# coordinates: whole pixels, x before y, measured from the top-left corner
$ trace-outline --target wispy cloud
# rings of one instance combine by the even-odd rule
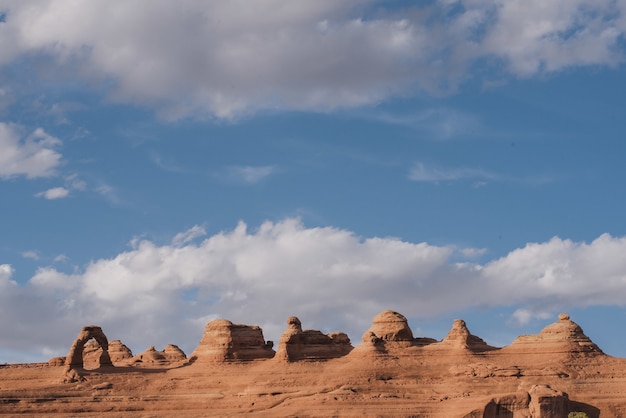
[[[22,257],[29,259],[35,260],[39,260],[40,257],[38,252],[33,250],[28,250],[30,251],[25,251],[21,253]]]
[[[199,225],[196,225],[191,228],[183,232],[176,234],[172,240],[172,244],[177,247],[179,247],[189,243],[200,237],[206,236],[206,232],[205,228]]]
[[[161,155],[154,151],[150,153],[150,159],[156,166],[165,171],[173,173],[189,173],[189,169],[184,167],[181,165],[168,160],[164,160]]]
[[[439,107],[419,111],[411,114],[369,113],[367,117],[376,119],[382,122],[390,124],[406,126],[424,133],[428,138],[438,140],[447,140],[475,134],[481,130],[481,123],[477,117],[466,112],[450,108]]]
[[[466,180],[473,180],[483,182],[487,180],[500,180],[501,176],[491,172],[482,169],[462,167],[453,168],[449,168],[427,165],[422,162],[416,162],[409,171],[408,178],[414,181],[436,183],[449,181]]]
[[[264,180],[276,172],[275,166],[269,166],[230,166],[225,168],[225,170],[220,177],[221,177],[228,181],[250,185],[256,184]]]

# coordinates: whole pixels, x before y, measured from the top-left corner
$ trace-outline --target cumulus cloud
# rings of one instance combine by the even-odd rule
[[[69,196],[69,190],[63,187],[55,187],[57,188],[52,188],[47,190],[43,192],[40,192],[35,195],[37,197],[42,197],[49,200],[54,200],[64,198],[68,196]]]
[[[12,0],[3,0],[0,6],[6,13],[0,38],[0,65],[15,62],[16,58],[41,54],[52,59],[53,63],[96,85],[107,85],[111,99],[154,107],[164,118],[203,117],[231,118],[259,110],[274,109],[327,110],[371,104],[399,95],[452,91],[467,78],[470,66],[497,61],[493,68],[503,68],[513,76],[526,77],[576,66],[619,64],[624,57],[620,41],[626,28],[623,6],[612,0],[587,1],[581,0],[526,1],[478,0],[440,1],[418,7],[383,12],[386,2],[369,0],[311,0],[294,2],[287,0],[224,1],[190,0],[179,2],[136,0],[118,4],[103,0],[78,3],[70,0],[50,0],[34,3]]]
[[[55,170],[61,163],[62,155],[55,150],[62,143],[58,139],[46,133],[43,129],[39,128],[25,137],[21,134],[23,130],[20,126],[0,122],[0,178],[9,178],[22,175],[28,178],[47,177],[55,175]]]
[[[91,322],[102,325],[110,338],[120,338],[137,351],[151,345],[179,344],[188,351],[195,347],[208,320],[221,317],[242,323],[262,325],[267,338],[277,339],[283,330],[287,316],[297,315],[311,328],[346,331],[357,344],[374,315],[383,309],[395,309],[410,317],[429,316],[477,307],[519,306],[512,320],[522,323],[529,321],[536,312],[544,313],[573,306],[622,305],[626,294],[626,239],[604,235],[589,243],[578,243],[558,238],[517,249],[503,257],[483,264],[453,262],[456,248],[408,242],[392,238],[362,238],[349,231],[330,227],[308,228],[295,218],[275,223],[267,222],[254,231],[241,222],[234,230],[217,233],[197,243],[187,238],[200,236],[201,226],[183,232],[173,245],[160,245],[146,240],[137,242],[132,249],[110,258],[95,260],[71,275],[50,267],[39,269],[26,285],[18,287],[12,279],[13,269],[7,265],[0,266],[0,316],[16,318],[27,332],[16,332],[9,321],[0,322],[0,346],[14,348],[36,345],[56,348],[61,355],[81,325]]]

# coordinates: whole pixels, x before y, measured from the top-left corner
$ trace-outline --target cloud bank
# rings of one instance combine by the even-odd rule
[[[268,339],[278,339],[288,316],[297,315],[311,328],[345,331],[357,343],[374,315],[383,309],[395,309],[410,317],[425,317],[478,307],[519,306],[511,320],[523,323],[538,315],[573,306],[622,305],[626,295],[626,237],[615,237],[605,234],[590,243],[574,242],[556,237],[545,243],[531,243],[500,258],[483,264],[457,261],[467,249],[408,242],[393,238],[362,238],[349,231],[330,227],[307,228],[298,219],[286,219],[277,223],[267,222],[252,231],[242,222],[233,230],[215,234],[197,242],[205,233],[204,228],[197,226],[176,235],[171,244],[160,245],[150,241],[131,241],[132,248],[111,258],[95,260],[72,275],[50,267],[42,268],[22,287],[12,279],[14,272],[10,265],[0,265],[0,316],[11,319],[0,322],[0,347],[17,350],[35,347],[63,354],[81,326],[90,323],[102,325],[110,338],[121,339],[135,350],[143,350],[149,345],[180,344],[185,350],[192,350],[200,338],[205,322],[221,316],[236,322],[261,325]]]
[[[187,0],[174,3],[162,0],[130,0],[126,2],[54,0],[32,2],[0,0],[4,21],[0,26],[0,67],[36,57],[47,57],[46,78],[71,75],[88,82],[97,90],[104,88],[112,100],[155,108],[163,118],[203,117],[232,118],[263,110],[288,109],[321,111],[373,104],[396,96],[452,92],[469,77],[469,67],[480,65],[497,81],[504,77],[529,77],[581,66],[614,66],[623,62],[623,41],[626,28],[626,6],[623,1],[551,0],[441,0],[419,7],[400,6],[373,0],[304,0],[296,2],[285,0]]]

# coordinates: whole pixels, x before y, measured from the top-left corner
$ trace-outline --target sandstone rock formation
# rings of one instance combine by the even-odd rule
[[[192,357],[197,361],[185,361],[181,350],[170,344],[161,352],[152,347],[139,355],[140,363],[125,358],[131,353],[122,343],[112,341],[108,346],[96,327],[84,327],[65,361],[53,358],[47,363],[28,365],[0,365],[0,414],[12,415],[68,416],[77,414],[95,416],[111,413],[116,416],[142,415],[160,417],[171,416],[174,410],[179,418],[202,416],[231,416],[245,414],[260,416],[427,416],[433,418],[535,418],[585,416],[589,418],[626,416],[626,360],[605,355],[566,314],[560,315],[558,321],[545,327],[539,334],[520,337],[507,347],[494,348],[470,333],[464,321],[456,320],[447,336],[441,341],[414,337],[405,317],[394,311],[385,311],[375,317],[361,344],[345,355],[352,348],[347,335],[340,333],[324,334],[319,331],[303,330],[297,317],[291,317],[279,345],[275,360],[267,361],[274,353],[259,327],[234,324],[224,320],[210,322]],[[101,367],[103,352],[123,367]],[[76,365],[79,353],[85,367]],[[91,357],[95,367],[87,367]],[[57,365],[67,363],[61,371]]]
[[[110,358],[114,365],[118,363],[123,363],[127,360],[131,359],[133,356],[133,354],[129,347],[128,347],[119,340],[114,340],[109,342],[109,348],[108,350]]]
[[[335,358],[343,356],[349,353],[353,348],[348,337],[345,333],[337,332],[331,333],[326,335],[317,330],[302,330],[301,321],[296,317],[289,317],[287,321],[288,327],[282,335],[279,344],[276,355],[278,361],[317,360]]]
[[[199,344],[189,358],[192,362],[201,361],[208,361],[212,362],[240,360],[247,361],[251,360],[272,358],[275,354],[272,341],[265,342],[261,328],[257,326],[252,326],[240,324],[234,324],[230,321],[222,319],[218,319],[210,322],[205,326],[205,331]]]
[[[148,349],[132,358],[131,364],[136,364],[140,363],[143,365],[163,366],[181,362],[186,360],[187,358],[185,354],[178,346],[171,344],[167,345],[163,351],[156,350],[154,346],[150,346]]]
[[[414,338],[412,331],[409,326],[407,318],[397,312],[391,310],[387,310],[380,313],[373,318],[371,327],[362,335],[362,344],[357,347],[356,353],[372,351],[377,352],[384,352],[390,349],[400,349],[410,347],[421,347],[437,342],[437,340],[430,338]]]
[[[531,417],[544,418],[558,418],[567,416],[570,411],[569,399],[567,394],[552,388],[547,385],[534,385],[529,392],[530,397],[529,410]]]
[[[52,367],[60,367],[65,365],[66,358],[64,357],[53,357],[48,361],[48,365]]]
[[[502,349],[505,353],[513,353],[517,352],[526,354],[539,353],[560,353],[565,356],[576,355],[598,355],[603,354],[602,350],[585,335],[581,327],[570,319],[569,315],[565,314],[560,314],[557,322],[547,326],[538,334],[534,335],[523,335],[519,337],[510,345]]]
[[[406,317],[396,312],[389,310],[387,310],[380,313],[373,318],[372,325],[363,335],[362,339],[364,343],[370,343],[376,340],[379,340],[385,342],[399,342],[401,341],[412,342],[414,339],[412,331],[408,325]]]
[[[443,349],[464,350],[468,350],[476,353],[494,350],[497,348],[495,347],[489,346],[484,340],[470,333],[465,322],[465,321],[456,318],[451,329],[447,335],[441,342],[428,345],[427,349],[430,350]]]
[[[494,397],[488,402],[484,408],[475,410],[463,417],[466,418],[489,418],[512,417],[539,418],[567,418],[570,413],[583,413],[590,418],[597,418],[600,412],[594,407],[569,400],[567,393],[557,390],[548,385],[540,384],[533,386],[526,392],[522,392]]]
[[[86,369],[94,369],[100,367],[99,360],[102,355],[103,350],[96,340],[90,340],[84,345],[83,354],[83,367]],[[113,365],[123,365],[130,359],[133,357],[132,351],[124,344],[119,340],[109,341],[108,352],[109,357]]]
[[[97,367],[108,366],[112,366],[112,362],[108,352],[108,341],[100,326],[90,325],[92,326],[84,326],[73,343],[67,356],[65,364],[70,368],[84,368],[83,353],[84,349],[87,342],[92,339],[95,339],[96,344],[100,346],[102,350],[97,359]]]

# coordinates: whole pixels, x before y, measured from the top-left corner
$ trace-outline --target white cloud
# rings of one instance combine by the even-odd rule
[[[516,326],[522,326],[528,324],[531,320],[536,319],[541,319],[543,320],[548,319],[554,316],[552,312],[544,311],[537,311],[529,309],[523,308],[515,310],[511,316],[511,323]]]
[[[65,351],[80,326],[90,322],[102,325],[110,338],[121,339],[137,351],[151,345],[179,344],[191,351],[199,340],[206,318],[223,317],[237,322],[262,325],[267,338],[277,339],[283,330],[287,316],[297,315],[311,328],[345,331],[357,343],[374,315],[383,309],[395,309],[410,317],[437,315],[477,307],[518,306],[512,318],[517,324],[529,321],[534,316],[563,309],[596,305],[622,305],[626,299],[626,237],[619,238],[603,235],[590,243],[577,243],[556,238],[544,243],[529,244],[487,264],[453,263],[455,248],[407,242],[391,238],[360,238],[349,231],[333,228],[306,228],[298,220],[288,219],[277,223],[267,222],[252,232],[242,222],[233,230],[214,234],[198,244],[181,238],[177,245],[158,245],[146,240],[138,242],[133,249],[110,258],[95,260],[74,274],[63,273],[51,267],[39,269],[26,286],[14,285],[11,266],[0,265],[0,316],[19,318],[24,333],[14,331],[10,323],[0,321],[0,347],[49,346]],[[198,235],[199,228],[185,231],[180,237]]]
[[[28,178],[47,177],[55,175],[55,170],[61,163],[62,156],[55,150],[62,142],[48,134],[40,127],[26,137],[22,137],[21,133],[22,129],[19,126],[0,122],[0,178],[9,178],[22,175]]]
[[[540,72],[557,71],[571,66],[588,65],[614,65],[623,60],[623,51],[619,49],[619,37],[623,35],[626,28],[617,2],[609,0],[601,0],[590,2],[586,0],[559,0],[547,2],[539,0],[514,0],[508,1],[479,0],[474,4],[479,4],[479,10],[491,10],[494,14],[494,18],[481,46],[483,51],[503,57],[513,73],[522,76],[530,76]]]
[[[34,196],[38,197],[42,197],[46,199],[51,200],[60,199],[69,196],[69,190],[63,187],[55,187],[57,188],[52,188],[47,190],[43,192],[38,193]]]
[[[15,286],[17,283],[11,279],[12,275],[14,271],[11,265],[5,264],[0,264],[0,289],[4,289],[8,286]]]
[[[165,118],[178,118],[187,116],[230,118],[265,109],[329,110],[377,103],[391,97],[426,92],[452,91],[468,77],[469,69],[473,64],[501,60],[510,74],[525,77],[575,66],[596,65],[614,65],[624,59],[620,41],[626,27],[623,6],[611,0],[554,0],[547,3],[541,0],[470,0],[435,2],[418,10],[377,13],[386,2],[369,0],[303,0],[296,2],[285,0],[228,1],[188,0],[182,4],[165,1],[137,0],[130,2],[51,0],[33,3],[14,0],[3,0],[3,7],[7,12],[0,39],[0,64],[41,53],[52,58],[54,64],[96,85],[103,83],[109,87],[110,99],[154,107]]]

